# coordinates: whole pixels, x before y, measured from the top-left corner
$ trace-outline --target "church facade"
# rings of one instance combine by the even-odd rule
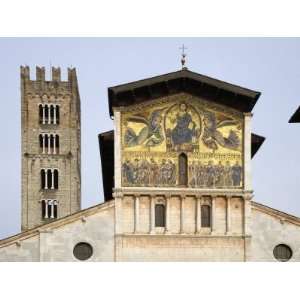
[[[28,217],[31,222],[30,212],[40,222],[24,228],[22,233],[0,241],[0,261],[300,261],[300,218],[285,213],[255,202],[252,187],[251,160],[265,139],[251,131],[252,110],[261,93],[195,73],[184,68],[179,71],[114,87],[108,89],[109,114],[114,121],[114,130],[98,134],[102,166],[104,194],[104,203],[80,211],[80,122],[80,104],[77,80],[75,94],[69,93],[71,102],[78,103],[69,115],[72,126],[65,132],[74,132],[73,140],[77,147],[63,150],[59,153],[71,159],[75,168],[65,175],[77,180],[70,186],[70,194],[63,194],[58,186],[55,196],[59,198],[55,208],[44,205],[41,198],[50,197],[55,191],[55,179],[45,179],[44,166],[31,154],[26,156],[26,165],[39,165],[23,174],[23,178],[32,178],[38,193],[31,193],[32,207],[23,199]],[[34,96],[36,108],[42,97],[48,106],[62,96],[57,93],[47,91]],[[54,165],[55,156],[49,142],[50,153],[45,153],[43,139],[40,145],[41,157]],[[32,109],[33,113],[43,117],[43,113]],[[50,128],[41,128],[47,136]],[[32,126],[40,126],[36,120]]]

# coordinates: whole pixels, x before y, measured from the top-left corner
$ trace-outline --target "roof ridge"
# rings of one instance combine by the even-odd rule
[[[287,213],[277,209],[271,207],[255,201],[251,201],[252,205],[256,206],[255,207],[267,210],[271,210],[274,214],[277,214],[282,216],[286,218],[300,223],[300,217]]]
[[[58,227],[66,223],[67,220],[71,219],[71,220],[77,217],[81,217],[87,213],[92,211],[95,210],[95,212],[100,208],[104,208],[107,206],[112,205],[113,201],[114,200],[110,200],[87,208],[79,211],[58,219],[49,223],[43,224],[19,233],[5,238],[1,240],[0,241],[0,247],[8,243],[13,242],[18,239],[21,238],[26,237],[30,237],[37,234],[42,230],[40,229],[50,229],[53,227]]]

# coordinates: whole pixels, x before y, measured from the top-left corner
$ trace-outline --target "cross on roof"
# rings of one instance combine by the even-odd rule
[[[183,43],[182,47],[178,48],[181,50],[182,50],[182,54],[181,54],[182,56],[181,61],[182,69],[187,69],[187,67],[185,65],[186,61],[185,59],[186,55],[185,50],[188,48],[186,47],[185,46]]]

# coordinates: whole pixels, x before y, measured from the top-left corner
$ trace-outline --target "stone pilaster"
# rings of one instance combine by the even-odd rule
[[[121,113],[118,111],[114,111],[114,163],[115,169],[114,176],[115,184],[115,188],[121,188],[121,179],[122,169],[121,164],[122,166],[121,157]]]
[[[149,224],[150,224],[149,228],[149,232],[150,234],[154,234],[155,232],[155,197],[152,195],[150,195],[150,220]]]
[[[166,217],[165,222],[165,234],[170,233],[170,203],[171,197],[168,193],[165,198],[165,219]]]
[[[184,195],[180,197],[180,233],[183,234],[184,232],[184,207],[185,195]]]
[[[140,204],[140,197],[139,195],[135,195],[134,200],[134,233],[138,233],[139,231],[139,218],[140,212],[139,213],[140,208],[139,210]]]
[[[214,195],[211,199],[211,233],[214,234],[216,233],[216,208],[215,210],[216,204],[216,198]]]
[[[251,122],[252,114],[250,113],[245,113],[244,116],[244,144],[243,151],[244,158],[243,156],[244,166],[244,170],[243,174],[244,180],[244,190],[249,191],[253,190],[252,189],[252,184],[251,163]]]
[[[122,193],[118,192],[113,194],[115,203],[115,234],[119,234],[123,233],[122,224],[123,220],[122,219]]]
[[[226,234],[229,235],[231,234],[231,197],[228,197],[227,195],[226,200]]]
[[[195,227],[196,227],[195,229],[195,233],[200,233],[201,229],[201,196],[197,196],[196,199],[196,212]]]
[[[251,207],[251,201],[252,195],[245,195],[243,200],[244,206],[243,204],[244,211],[243,209],[244,221],[244,234],[248,236],[252,235],[251,234],[251,221],[252,217],[251,216],[252,212]]]

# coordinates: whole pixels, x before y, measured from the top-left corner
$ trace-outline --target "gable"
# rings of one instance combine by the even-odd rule
[[[120,107],[124,107],[150,101],[162,97],[182,92],[186,92],[192,95],[204,98],[209,101],[221,104],[238,110],[242,112],[250,112],[253,108],[260,95],[260,92],[255,91],[235,85],[187,70],[187,68],[179,71],[166,74],[117,86],[108,88],[109,106],[110,117],[114,115],[113,108]]]

